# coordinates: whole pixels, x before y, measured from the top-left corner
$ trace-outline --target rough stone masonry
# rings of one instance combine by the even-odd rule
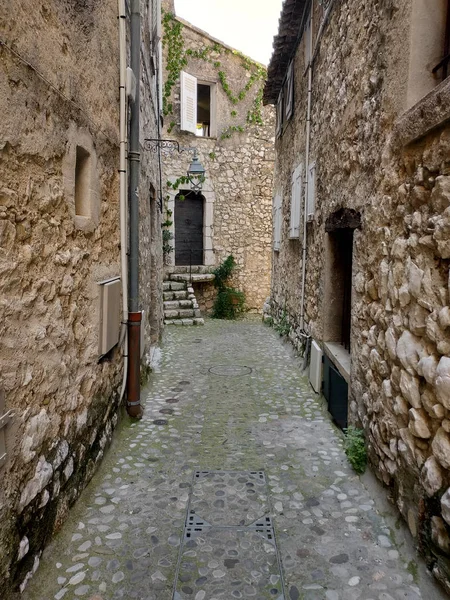
[[[325,349],[327,341],[340,343],[339,274],[340,255],[330,226],[342,212],[357,214],[361,224],[353,232],[351,287],[351,368],[348,374],[350,422],[364,428],[372,465],[401,512],[434,574],[450,589],[450,310],[449,306],[450,214],[450,78],[440,82],[441,70],[433,76],[431,69],[442,57],[443,47],[433,48],[444,36],[447,3],[428,2],[426,15],[421,12],[425,5],[417,1],[364,2],[357,0],[338,2],[312,2],[312,72],[310,151],[309,164],[315,161],[315,208],[304,239],[288,239],[292,172],[306,157],[307,71],[304,30],[297,48],[286,33],[297,16],[292,3],[286,2],[274,64],[266,91],[268,101],[275,102],[290,63],[286,45],[293,54],[293,116],[284,124],[276,145],[275,190],[282,195],[281,250],[274,252],[270,309],[277,323],[284,317],[297,348],[304,342],[300,329],[301,296],[305,296],[304,330]],[[302,291],[303,247],[306,251],[306,280]]]

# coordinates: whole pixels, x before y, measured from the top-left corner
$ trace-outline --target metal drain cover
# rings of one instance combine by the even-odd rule
[[[155,419],[154,421],[153,419],[153,424],[162,426],[163,425],[167,425],[168,423],[169,422],[165,419]]]
[[[165,414],[170,415],[174,413],[174,410],[170,408],[163,408],[158,411],[162,414]]]
[[[219,365],[210,368],[209,372],[216,375],[232,377],[247,375],[252,373],[252,369],[250,367],[238,365]]]
[[[185,380],[178,382],[178,385],[188,385],[192,382]]]
[[[170,404],[174,404],[179,402],[179,399],[175,398],[170,398],[165,401],[165,402]]]

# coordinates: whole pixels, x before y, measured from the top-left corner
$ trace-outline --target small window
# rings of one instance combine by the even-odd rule
[[[91,217],[91,212],[90,208],[91,196],[90,188],[91,186],[91,156],[85,149],[80,146],[76,146],[76,153],[75,180],[75,212],[76,216]]]
[[[215,84],[198,82],[197,78],[187,73],[182,71],[180,75],[181,93],[181,130],[188,131],[200,137],[213,137],[216,135],[215,126]]]
[[[197,84],[197,124],[196,135],[200,137],[211,137],[211,86],[203,84]]]
[[[285,91],[284,95],[285,99],[285,121],[287,122],[291,117],[293,113],[294,101],[294,89],[293,66],[292,61],[289,66],[284,86]]]

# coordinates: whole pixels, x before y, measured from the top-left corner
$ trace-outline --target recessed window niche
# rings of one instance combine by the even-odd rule
[[[75,181],[75,215],[77,216],[90,217],[91,213],[90,198],[91,166],[91,158],[90,153],[86,151],[83,147],[77,145],[76,150]]]
[[[76,228],[87,233],[94,231],[99,222],[100,207],[99,178],[97,170],[97,159],[94,145],[90,132],[84,129],[79,129],[73,124],[68,133],[68,144],[62,167],[65,197]]]

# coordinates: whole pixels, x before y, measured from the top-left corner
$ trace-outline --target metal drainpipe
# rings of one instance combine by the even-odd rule
[[[140,0],[131,0],[131,21],[130,25],[131,43],[131,67],[136,79],[136,91],[135,100],[131,104],[129,162],[130,184],[129,197],[130,201],[129,240],[129,306],[128,329],[129,351],[129,363],[127,383],[127,412],[132,417],[141,417],[143,412],[140,402],[140,331],[142,314],[139,310],[139,198],[140,148],[139,133],[140,87]]]

